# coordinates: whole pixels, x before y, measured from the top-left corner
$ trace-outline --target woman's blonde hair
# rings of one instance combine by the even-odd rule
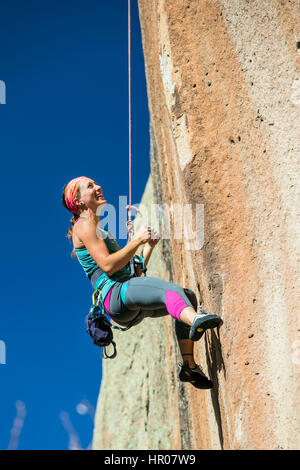
[[[73,214],[73,215],[70,220],[71,224],[66,235],[66,236],[69,240],[72,236],[73,232],[73,227],[76,221],[80,216],[80,214]],[[69,211],[69,209],[66,203],[65,196],[65,191],[67,184],[66,184],[63,189],[62,196],[62,203],[65,208]],[[73,250],[71,255],[75,258],[77,258],[75,251]],[[80,198],[80,190],[78,187],[77,193],[77,197]]]

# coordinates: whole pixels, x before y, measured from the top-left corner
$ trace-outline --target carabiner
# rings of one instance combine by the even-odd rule
[[[100,302],[101,296],[102,293],[100,289],[96,289],[93,293],[92,299],[93,303],[94,306],[98,306]],[[96,302],[95,297],[98,293],[97,301]]]
[[[114,341],[111,341],[112,346],[113,344],[114,350],[112,355],[108,355],[106,352],[106,347],[103,348],[103,350],[102,355],[103,359],[112,359],[116,357],[117,353],[116,345]]]

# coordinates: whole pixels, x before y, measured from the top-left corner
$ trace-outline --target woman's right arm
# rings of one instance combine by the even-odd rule
[[[139,246],[147,242],[151,237],[151,228],[141,229],[134,238],[123,248],[114,253],[110,254],[104,241],[102,238],[98,238],[96,234],[96,225],[90,221],[82,221],[77,228],[77,234],[78,236],[85,246],[94,260],[103,271],[109,275],[112,275],[127,264],[135,253]]]

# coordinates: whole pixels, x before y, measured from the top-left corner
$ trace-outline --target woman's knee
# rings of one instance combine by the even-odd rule
[[[187,288],[184,288],[185,295],[187,296],[191,303],[195,311],[197,311],[198,304],[196,295],[195,295],[194,291],[191,290]]]

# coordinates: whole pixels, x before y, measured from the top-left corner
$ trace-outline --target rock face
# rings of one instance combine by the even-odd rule
[[[172,318],[150,320],[117,337],[119,356],[113,361],[106,361],[95,423],[94,448],[112,449],[295,449],[300,447],[300,330],[299,307],[299,204],[300,23],[299,1],[248,0],[139,0],[151,125],[151,153],[152,173],[142,201],[148,207],[153,203],[189,207],[204,207],[204,240],[199,231],[192,244],[193,224],[184,219],[185,237],[175,237],[175,217],[170,221],[170,238],[164,238],[157,247],[148,274],[192,288],[206,308],[222,316],[224,323],[219,332],[210,332],[195,346],[197,360],[215,383],[212,391],[201,391],[178,382],[178,363],[180,358],[174,335]]]

